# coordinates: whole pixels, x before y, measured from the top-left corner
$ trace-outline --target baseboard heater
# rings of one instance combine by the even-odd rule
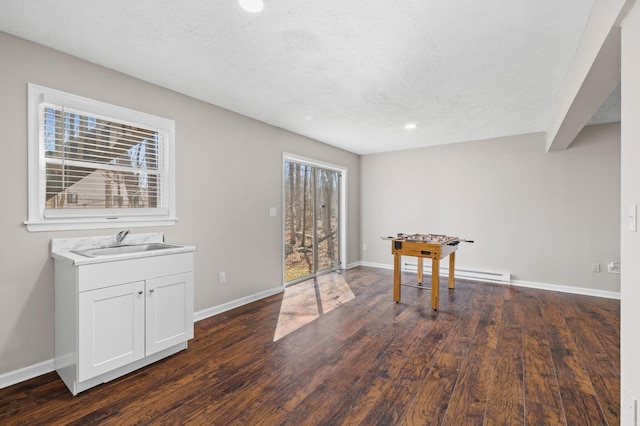
[[[511,277],[510,273],[500,272],[492,272],[468,270],[456,268],[455,271],[455,277],[459,279],[465,279],[475,281],[503,284],[511,284]],[[413,263],[404,263],[403,271],[404,270],[411,272],[417,272],[417,264]],[[431,275],[432,271],[431,266],[427,266],[426,261],[423,270],[423,274]],[[447,277],[450,269],[441,267],[440,270],[440,276]]]

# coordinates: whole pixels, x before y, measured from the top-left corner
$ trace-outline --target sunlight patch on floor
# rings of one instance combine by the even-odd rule
[[[294,331],[310,323],[316,319],[355,298],[353,292],[340,273],[334,272],[304,281],[286,288],[284,294],[274,337],[274,342]]]

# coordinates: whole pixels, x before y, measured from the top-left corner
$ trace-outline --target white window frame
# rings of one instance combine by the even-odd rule
[[[165,118],[129,109],[34,84],[28,83],[28,219],[24,223],[29,231],[44,231],[113,228],[174,225],[177,220],[175,213],[175,121]],[[110,209],[60,209],[54,212],[45,208],[45,194],[46,180],[45,169],[44,127],[40,114],[40,106],[43,102],[55,104],[112,119],[125,123],[156,129],[166,135],[162,161],[164,178],[161,185],[162,208]]]

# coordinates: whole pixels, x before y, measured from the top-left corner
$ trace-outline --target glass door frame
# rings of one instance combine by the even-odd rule
[[[347,173],[348,169],[345,167],[309,158],[286,152],[283,152],[282,163],[282,202],[281,209],[282,213],[281,242],[282,248],[281,253],[282,275],[282,280],[283,288],[314,277],[339,269],[346,269],[347,225],[346,227],[347,183]],[[285,281],[285,266],[286,254],[285,243],[286,209],[285,184],[286,162],[293,162],[307,166],[320,168],[338,172],[340,175],[339,183],[340,185],[339,190],[340,194],[339,222],[338,228],[339,232],[339,264],[333,267],[296,279],[289,281]],[[317,260],[315,262],[317,266]]]

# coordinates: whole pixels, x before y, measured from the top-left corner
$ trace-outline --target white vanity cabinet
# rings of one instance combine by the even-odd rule
[[[185,252],[130,259],[114,260],[85,264],[72,264],[55,258],[55,363],[57,372],[74,395],[93,386],[114,379],[186,348],[188,339],[193,338],[193,252]]]

